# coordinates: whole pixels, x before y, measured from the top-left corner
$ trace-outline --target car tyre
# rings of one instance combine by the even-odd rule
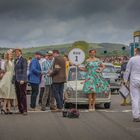
[[[104,106],[106,109],[109,109],[111,105],[111,103],[105,103]]]

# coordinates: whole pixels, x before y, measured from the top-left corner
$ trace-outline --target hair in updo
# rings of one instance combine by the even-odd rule
[[[92,49],[90,50],[89,51],[90,54],[93,50],[96,54],[96,50],[95,49]]]
[[[9,49],[4,55],[4,59],[8,61],[9,59],[9,55],[12,54],[13,54],[13,50],[11,49]]]

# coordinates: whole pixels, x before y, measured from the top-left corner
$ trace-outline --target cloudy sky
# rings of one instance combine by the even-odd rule
[[[69,43],[73,42],[77,40],[84,40],[90,42],[105,42],[122,43],[129,44],[132,40],[132,33],[136,30],[140,30],[140,0],[0,0],[0,47],[24,47],[55,44],[65,43]]]

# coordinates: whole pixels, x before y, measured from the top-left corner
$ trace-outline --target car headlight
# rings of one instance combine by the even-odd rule
[[[74,94],[74,91],[72,87],[68,87],[66,90],[68,96],[72,96],[70,95]]]
[[[116,80],[115,78],[115,82],[118,82],[119,84],[120,80],[118,77]]]

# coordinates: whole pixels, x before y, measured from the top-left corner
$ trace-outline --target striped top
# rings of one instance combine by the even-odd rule
[[[48,71],[51,70],[52,70],[53,60],[47,60],[42,63],[42,68],[43,72],[47,73],[45,75],[45,85],[51,85],[52,83],[52,77],[47,76]]]

